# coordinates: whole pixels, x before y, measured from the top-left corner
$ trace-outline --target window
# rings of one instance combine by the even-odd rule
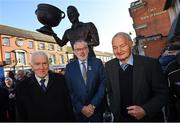
[[[17,52],[17,63],[25,65],[26,63],[25,56],[25,52]]]
[[[53,44],[49,44],[49,50],[54,50],[54,45]]]
[[[5,52],[5,63],[7,64],[11,64],[11,53],[9,52]]]
[[[64,59],[63,55],[60,55],[60,63],[63,64],[64,64]]]
[[[50,64],[54,65],[52,64],[56,64],[56,57],[53,53],[53,55],[51,55],[49,59],[50,63]]]
[[[57,46],[57,51],[62,51],[62,46],[61,48],[58,44]]]
[[[45,48],[45,44],[43,43],[39,43],[39,48],[40,50],[44,50]]]
[[[3,45],[6,46],[10,46],[10,41],[9,37],[3,37]]]
[[[28,46],[28,48],[31,48],[32,50],[33,46],[33,41],[29,41]]]
[[[20,47],[21,46],[23,46],[23,40],[18,38],[17,37],[15,44],[16,42],[16,45]]]

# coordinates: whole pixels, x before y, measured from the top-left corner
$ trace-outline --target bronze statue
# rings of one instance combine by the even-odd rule
[[[65,45],[69,40],[71,45],[72,46],[74,42],[80,39],[87,41],[89,49],[89,57],[95,57],[95,52],[94,54],[93,48],[94,46],[98,46],[99,44],[99,39],[98,32],[95,26],[92,22],[86,23],[81,22],[80,23],[79,18],[80,13],[79,15],[77,8],[73,6],[68,6],[67,11],[67,15],[69,19],[72,24],[71,28],[67,29],[64,34],[61,40],[56,34],[53,34],[53,36],[56,41],[61,47]]]
[[[65,13],[55,6],[48,4],[47,4],[41,3],[43,4],[38,4],[37,9],[35,12],[36,15],[39,22],[43,24],[44,26],[39,29],[37,29],[37,31],[48,35],[53,35],[55,34],[53,30],[52,31],[52,27],[54,27],[58,25],[65,16]]]

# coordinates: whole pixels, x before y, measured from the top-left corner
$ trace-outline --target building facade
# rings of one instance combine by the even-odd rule
[[[169,43],[173,43],[180,44],[180,29],[179,31],[180,25],[180,1],[178,0],[166,0],[164,7],[164,10],[167,10],[169,14],[171,22],[171,28],[168,34],[168,41]]]
[[[139,54],[157,58],[160,54],[162,49],[167,45],[167,37],[170,27],[171,23],[169,15],[167,11],[162,8],[164,8],[165,0],[138,0],[136,1],[131,3],[131,5],[129,9],[130,16],[132,17],[133,21],[133,26],[137,36],[135,39]]]
[[[38,50],[46,52],[49,58],[50,69],[63,68],[64,68],[69,61],[73,58],[73,52],[71,47],[70,46],[66,46],[60,47],[55,41],[53,37],[39,33],[20,29],[3,25],[0,25],[0,66],[3,66],[5,73],[5,74],[9,71],[15,71],[15,72],[20,69],[31,69],[30,63],[30,59],[31,55],[34,51],[38,51]],[[95,51],[98,58],[102,59],[103,63],[113,58],[113,54],[111,53],[102,52],[98,51]]]
[[[2,25],[0,25],[0,43],[1,49],[0,62],[4,67],[4,71],[7,72],[11,70],[16,71],[19,69],[31,69],[30,64],[30,60],[31,54],[35,51],[40,50],[46,52],[49,58],[50,66],[52,66],[59,65],[64,66],[67,64],[68,60],[67,54],[67,50],[66,47],[68,46],[61,47],[57,44],[56,43],[54,39],[50,36],[39,33],[29,31]]]

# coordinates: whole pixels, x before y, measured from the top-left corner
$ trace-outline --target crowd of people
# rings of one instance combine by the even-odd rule
[[[84,122],[102,122],[106,121],[123,122],[154,121],[158,122],[173,121],[180,121],[180,114],[179,110],[180,104],[180,82],[179,78],[180,64],[180,53],[176,52],[174,59],[169,61],[169,63],[162,67],[162,61],[161,60],[138,55],[134,55],[132,51],[133,46],[131,37],[127,33],[119,32],[112,39],[112,47],[115,57],[115,58],[103,64],[101,60],[93,56],[89,57],[89,52],[88,43],[81,39],[74,42],[72,46],[76,59],[68,63],[63,74],[56,73],[49,70],[49,66],[48,57],[46,53],[42,51],[36,51],[32,53],[30,64],[31,62],[32,72],[27,73],[23,70],[19,70],[15,73],[9,71],[0,90],[0,121],[64,121],[73,122],[71,121]]]
[[[0,112],[0,121],[5,121],[12,122],[16,121],[16,98],[15,94],[16,86],[18,85],[24,80],[28,77],[31,76],[23,70],[18,70],[16,74],[15,75],[14,71],[9,71],[5,78],[3,83],[2,84],[0,88],[1,89],[1,93],[0,97],[1,101]]]

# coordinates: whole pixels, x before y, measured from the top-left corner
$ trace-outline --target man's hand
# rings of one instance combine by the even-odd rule
[[[81,111],[82,113],[83,114],[87,117],[89,118],[90,117],[94,114],[94,108],[93,110],[89,104],[88,106],[84,106]]]
[[[131,106],[127,107],[128,113],[129,114],[139,120],[143,118],[146,114],[143,108],[139,106],[135,105],[133,106]]]

